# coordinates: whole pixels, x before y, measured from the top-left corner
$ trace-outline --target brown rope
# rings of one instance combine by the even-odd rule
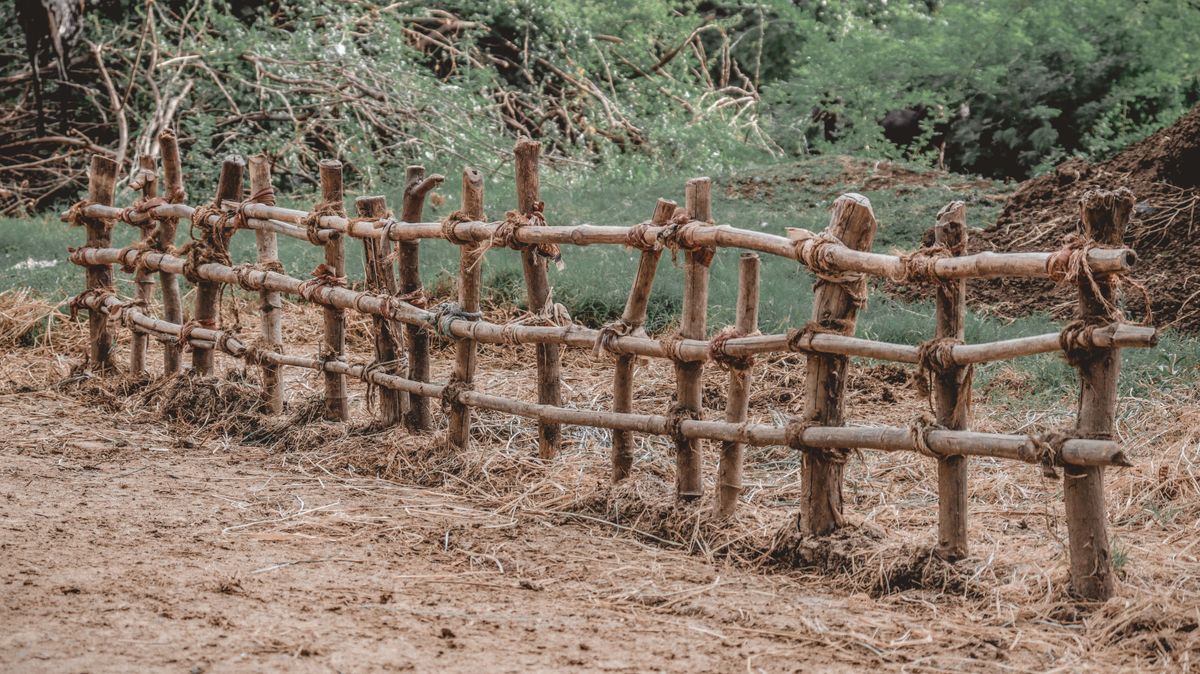
[[[1056,467],[1065,465],[1063,458],[1063,448],[1067,440],[1079,437],[1071,432],[1063,430],[1051,430],[1038,433],[1030,434],[1028,443],[1022,447],[1019,453],[1019,458],[1024,461],[1041,464],[1044,477],[1053,478],[1058,476]]]
[[[928,413],[920,413],[908,423],[909,434],[915,449],[921,455],[940,460],[945,457],[930,447],[928,435],[931,431],[945,429]]]
[[[646,223],[643,223],[631,226],[626,234],[625,246],[640,250],[644,252],[654,252],[661,251],[663,247],[661,241],[656,237],[649,243],[646,242],[646,235],[653,225]]]
[[[832,257],[832,251],[845,245],[840,239],[826,229],[816,234],[804,229],[788,228],[788,235],[792,240],[798,261],[812,272],[817,278],[817,286],[826,283],[839,285],[847,294],[855,308],[862,309],[867,305],[866,284],[866,273],[846,271],[837,266]]]
[[[455,210],[446,216],[441,222],[441,232],[442,238],[455,245],[461,246],[473,243],[474,239],[460,237],[456,232],[457,225],[472,221],[463,210]]]
[[[819,334],[845,335],[852,327],[851,321],[847,319],[827,319],[823,321],[813,320],[808,322],[800,329],[793,328],[788,331],[787,343],[789,351],[794,352],[817,353],[812,343],[813,338]]]
[[[218,326],[215,319],[207,319],[197,320],[193,319],[186,322],[180,327],[179,335],[176,344],[182,348],[191,349],[190,339],[193,331],[198,328],[212,330],[216,330]]]
[[[134,222],[134,216],[144,214],[153,217],[152,210],[167,203],[165,199],[161,197],[153,197],[155,198],[142,199],[135,201],[133,205],[122,210],[118,219],[132,226],[141,227],[147,223],[138,223]]]
[[[823,448],[806,445],[803,440],[804,433],[811,428],[823,426],[818,420],[793,417],[785,427],[785,440],[788,446],[794,450],[801,451],[812,457],[829,463],[846,464],[850,450],[842,448]]]
[[[941,374],[958,365],[953,358],[953,347],[964,343],[961,339],[949,337],[940,337],[931,339],[921,343],[918,347],[916,381],[917,390],[923,396],[928,398],[932,393],[933,388],[932,381],[935,374]]]
[[[320,222],[321,217],[334,216],[346,217],[346,213],[343,203],[336,201],[323,201],[316,204],[310,212],[302,219],[300,224],[305,228],[307,237],[310,243],[323,246],[325,242],[321,240],[321,233],[328,230],[321,229]],[[335,234],[335,230],[329,230]]]
[[[135,274],[140,271],[147,271],[145,264],[145,258],[148,254],[157,253],[149,239],[142,239],[128,246],[119,249],[118,256],[121,266],[121,272],[128,274]],[[132,261],[128,260],[127,257],[129,252],[135,252]]]
[[[456,404],[462,404],[460,398],[462,393],[474,390],[472,383],[462,381],[452,376],[450,380],[443,386],[440,396],[443,404],[444,409]]]
[[[315,303],[320,303],[317,298],[318,291],[322,288],[343,288],[347,286],[347,277],[337,275],[335,269],[330,265],[323,263],[316,267],[312,273],[312,278],[303,282],[298,289],[300,296],[307,301]]]
[[[620,318],[601,327],[597,334],[593,347],[593,354],[598,355],[605,353],[616,354],[614,341],[619,338],[632,335],[642,325]]]
[[[86,199],[83,199],[76,202],[69,207],[63,219],[73,227],[81,227],[85,225],[87,217],[84,212],[87,208],[96,203]]]
[[[716,253],[715,247],[698,245],[695,241],[695,236],[705,224],[691,220],[689,215],[681,209],[674,217],[670,224],[660,229],[656,237],[656,245],[670,250],[673,264],[678,266],[677,253],[682,250],[692,253],[695,261],[706,267],[710,265]]]
[[[663,343],[664,356],[678,363],[685,362],[682,349],[685,342],[685,338],[676,332],[663,336],[659,339]]]
[[[103,286],[87,289],[70,299],[68,303],[71,319],[77,319],[79,310],[84,309],[91,311],[100,309],[93,309],[93,305],[98,308],[105,306],[108,298],[117,296],[115,288],[108,286]]]
[[[678,403],[674,403],[670,407],[666,416],[665,434],[674,439],[677,444],[682,444],[688,440],[682,431],[682,424],[686,421],[699,420],[703,417],[699,411],[684,406]]]
[[[412,291],[395,296],[396,301],[406,303],[414,307],[424,309],[428,307],[428,298],[422,286]]]
[[[943,244],[938,243],[930,246],[924,246],[917,250],[900,256],[903,271],[898,275],[892,276],[892,280],[898,283],[907,284],[913,283],[942,284],[946,281],[935,274],[935,266],[938,260],[954,256],[952,250]]]
[[[749,336],[736,326],[727,326],[717,333],[709,343],[709,352],[710,358],[717,366],[726,371],[735,370],[744,370],[750,368],[754,363],[754,356],[751,354],[743,356],[732,356],[726,352],[727,340]]]

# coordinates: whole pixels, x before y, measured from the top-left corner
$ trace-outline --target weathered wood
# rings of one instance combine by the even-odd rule
[[[968,551],[967,523],[968,519],[967,478],[968,463],[966,456],[947,456],[938,460],[939,521],[937,554],[944,559],[953,561],[965,557]],[[970,370],[962,366],[952,366],[934,374],[933,393],[936,420],[939,425],[951,430],[968,430],[971,418],[971,385]],[[935,301],[936,311],[936,337],[962,340],[965,336],[966,282],[959,278],[937,284]],[[963,202],[955,201],[940,210],[934,232],[935,242],[946,246],[954,256],[965,254],[967,247],[966,210]]]
[[[220,300],[222,292],[221,284],[210,281],[200,281],[197,285],[193,315],[193,319],[201,326],[220,326]],[[217,193],[215,201],[219,203],[223,200],[241,201],[245,163],[240,156],[230,155],[223,161]],[[194,348],[192,358],[193,369],[196,374],[205,375],[212,374],[214,366],[214,350],[206,348]],[[224,238],[219,232],[211,238],[215,239]],[[203,226],[214,226],[210,223]]]
[[[437,174],[427,177],[423,166],[408,166],[406,172],[405,188],[403,199],[401,220],[407,223],[420,221],[426,197],[430,192],[443,182],[443,176]],[[424,293],[420,273],[419,250],[418,239],[399,242],[398,247],[399,283],[401,294],[415,296]],[[424,329],[409,325],[406,330],[406,342],[409,364],[409,378],[419,381],[429,381],[430,376],[429,335]],[[412,430],[429,430],[432,425],[429,400],[424,397],[415,396],[410,399],[405,425]]]
[[[142,197],[147,200],[158,196],[158,179],[156,173],[156,162],[153,156],[143,155],[138,158]],[[131,338],[130,361],[130,374],[140,375],[145,373],[146,369],[145,359],[148,340],[148,335],[133,330]],[[155,283],[151,273],[144,268],[139,266],[135,271],[135,299],[145,306],[152,306]],[[149,240],[153,231],[152,220],[141,228],[142,232],[141,240],[150,246],[153,242]]]
[[[282,351],[283,342],[282,331],[283,300],[277,291],[264,290],[259,292],[260,334],[264,344],[272,351]],[[250,194],[264,204],[273,205],[274,199],[272,190],[271,161],[266,154],[258,154],[249,159]],[[260,367],[263,395],[267,412],[280,413],[284,406],[284,384],[280,367],[276,363],[263,362]],[[281,267],[279,260],[277,235],[273,232],[256,229],[256,261],[261,268]]]
[[[328,360],[345,360],[345,337],[346,331],[344,310],[338,307],[324,306],[323,314],[322,358]],[[344,210],[344,196],[342,166],[340,161],[328,159],[318,162],[322,204],[332,204]],[[342,374],[326,371],[325,382],[325,419],[340,421],[348,419],[349,413],[345,378]],[[324,246],[324,262],[336,277],[345,278],[345,257],[343,236],[334,236]]]
[[[89,363],[96,372],[110,372],[116,370],[112,355],[114,343],[113,336],[106,316],[99,312],[89,312]],[[89,170],[88,201],[110,206],[114,199],[116,177],[120,167],[116,162],[105,156],[93,155]],[[83,222],[87,239],[86,245],[92,247],[106,247],[110,245],[112,220],[90,217],[86,217]],[[86,289],[112,288],[113,283],[112,264],[97,264],[86,267]]]
[[[662,254],[661,247],[655,246],[642,250],[637,271],[622,316],[622,320],[631,334],[645,334],[644,325],[655,274]],[[632,412],[633,390],[633,377],[638,356],[634,354],[620,354],[617,360],[614,376],[613,412]],[[612,470],[611,479],[614,484],[629,476],[632,466],[634,447],[634,436],[628,431],[614,430],[612,434],[611,462]],[[669,222],[677,208],[677,203],[659,198],[650,221],[651,225],[662,225]]]
[[[170,205],[181,204],[187,197],[183,182],[180,155],[176,136],[170,128],[163,130],[159,137],[163,176],[164,198]],[[183,323],[183,308],[177,274],[159,272],[159,281],[162,303],[162,315],[165,320],[175,323]],[[174,246],[177,232],[178,216],[158,217],[156,249],[165,252],[170,251]],[[163,346],[164,376],[170,376],[179,372],[182,366],[180,346],[166,341]]]
[[[475,313],[480,311],[482,264],[480,244],[472,242],[460,246],[459,281],[459,304],[464,312]],[[484,219],[484,183],[482,173],[474,168],[465,168],[462,177],[463,192],[461,210],[466,217],[477,220]],[[470,439],[471,413],[469,407],[460,401],[450,402],[447,442],[450,447],[462,451],[469,449]],[[470,339],[461,339],[455,345],[455,360],[452,380],[462,387],[470,388],[473,384],[477,358],[477,341]]]
[[[716,497],[714,513],[718,518],[726,518],[734,514],[742,486],[744,444],[736,441],[723,441],[719,460]],[[759,295],[760,260],[756,253],[743,253],[739,259],[739,287],[736,308],[735,326],[740,334],[750,335],[757,331]],[[750,367],[731,366],[728,375],[728,389],[725,420],[731,423],[745,423],[749,408],[749,395],[753,380]]]
[[[680,319],[679,336],[686,339],[702,339],[706,336],[709,270],[713,252],[702,249],[688,249],[684,258],[683,306]],[[685,500],[697,499],[703,495],[702,461],[703,443],[699,439],[683,437],[675,439],[676,461],[676,497]],[[703,393],[702,382],[703,362],[684,361],[675,363],[676,386],[676,404],[679,413],[700,418],[703,414]],[[685,204],[690,220],[706,224],[712,222],[711,205],[711,182],[709,178],[693,178],[686,183]]]
[[[540,201],[540,180],[538,170],[541,148],[540,143],[521,137],[514,147],[516,171],[517,209],[522,215],[528,216],[537,212]],[[545,313],[551,309],[551,288],[548,277],[547,260],[535,251],[526,249],[521,251],[522,262],[526,284],[528,311],[534,314]],[[540,404],[559,406],[561,402],[561,350],[558,344],[547,343],[536,346],[538,381],[538,400]],[[545,460],[553,459],[561,449],[561,426],[543,423],[539,425],[539,457]]]
[[[395,295],[397,287],[391,255],[391,241],[385,238],[363,239],[364,265],[367,288],[372,291],[388,295]],[[399,360],[403,352],[403,327],[388,317],[372,316],[374,339],[375,362],[382,364],[383,372],[394,375],[406,374],[406,370],[402,370]],[[384,387],[379,392],[379,409],[380,421],[386,428],[402,423],[409,400],[407,394]],[[357,216],[363,218],[384,218],[388,211],[384,196],[362,196],[355,200]]]
[[[1071,589],[1078,597],[1093,601],[1106,601],[1113,593],[1114,581],[1106,523],[1103,467],[1085,467],[1067,466],[1064,470],[1064,494],[1069,540]],[[1114,433],[1120,368],[1120,350],[1094,348],[1075,359],[1081,382],[1077,413],[1076,432],[1080,437],[1111,439]],[[1081,201],[1082,235],[1099,244],[1112,246],[1121,245],[1135,198],[1129,190],[1123,188],[1115,191],[1088,191]],[[1079,296],[1079,318],[1088,323],[1106,322],[1118,318],[1115,278],[1097,274],[1094,285],[1082,272],[1078,280]]]
[[[803,458],[801,510],[799,520],[800,529],[810,535],[825,535],[844,525],[843,513],[842,480],[846,449],[838,448],[833,451],[806,451]],[[844,393],[848,360],[845,356],[814,354],[807,357],[805,421],[825,426],[841,426],[844,422]],[[854,333],[859,304],[854,297],[865,298],[867,289],[865,280],[834,283],[818,279],[814,287],[813,321],[834,332],[849,335]],[[859,194],[846,194],[835,200],[828,231],[842,241],[845,246],[857,250],[869,250],[872,244],[877,225],[869,200]]]

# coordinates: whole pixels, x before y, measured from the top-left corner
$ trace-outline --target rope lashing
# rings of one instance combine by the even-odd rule
[[[931,448],[929,442],[929,432],[937,430],[944,430],[944,427],[937,423],[933,416],[928,413],[920,413],[908,423],[908,430],[916,452],[924,456],[936,459],[941,459],[945,456]]]
[[[147,271],[145,263],[146,256],[152,253],[157,253],[152,243],[149,239],[142,239],[128,246],[119,249],[118,254],[122,272],[128,274],[134,274],[140,271]],[[134,253],[132,260],[129,259],[129,253]]]
[[[684,363],[683,346],[685,342],[685,338],[677,332],[673,332],[660,338],[664,351],[664,356],[678,363]]]
[[[239,227],[246,227],[248,222],[248,216],[245,211],[247,206],[255,204],[260,204],[268,206],[275,206],[275,193],[273,188],[270,184],[259,189],[246,200],[237,206],[235,213],[235,221]]]
[[[367,387],[366,396],[366,404],[368,412],[373,412],[379,386],[374,380],[374,375],[381,372],[385,374],[395,374],[399,372],[401,367],[407,367],[407,357],[384,361],[375,360],[368,364],[357,364],[361,369],[360,379],[365,382]]]
[[[132,206],[122,209],[118,219],[121,221],[133,226],[141,227],[147,224],[146,222],[139,223],[134,221],[134,217],[138,215],[149,215],[153,218],[152,210],[167,203],[165,199],[161,197],[154,197],[152,198],[136,200]]]
[[[455,320],[479,321],[482,316],[481,311],[470,312],[463,310],[462,306],[455,302],[444,302],[434,307],[429,323],[438,335],[448,339],[456,339],[450,330],[451,324]]]
[[[333,201],[322,201],[315,205],[311,211],[299,222],[305,229],[306,235],[310,243],[314,245],[325,245],[320,236],[325,230],[320,227],[320,219],[324,217],[333,216],[346,217],[346,212],[344,206],[341,202]]]
[[[197,320],[193,319],[186,322],[180,327],[179,334],[177,341],[177,346],[191,350],[190,340],[195,329],[216,330],[218,326],[215,319],[205,319]]]
[[[684,406],[678,403],[674,403],[669,407],[666,417],[666,422],[664,432],[676,442],[677,446],[687,441],[686,437],[682,431],[682,424],[686,421],[693,421],[702,419],[700,411]]]
[[[902,266],[900,273],[890,277],[894,282],[904,284],[918,283],[931,284],[943,284],[947,281],[937,276],[935,272],[935,266],[938,260],[954,256],[953,251],[943,244],[938,243],[928,246],[924,246],[913,252],[898,256]]]
[[[414,307],[423,309],[427,308],[429,298],[425,293],[423,287],[419,287],[412,291],[395,296],[395,301],[406,303]]]
[[[867,305],[866,284],[866,274],[862,272],[845,271],[839,268],[833,260],[833,251],[846,245],[827,229],[819,233],[797,228],[787,228],[787,236],[792,240],[798,261],[812,272],[818,279],[817,284],[827,283],[839,285],[847,294],[855,308],[862,309]]]
[[[1066,324],[1059,335],[1059,345],[1068,364],[1074,367],[1078,367],[1094,360],[1106,354],[1107,350],[1095,350],[1094,332],[1098,327],[1103,327],[1104,323],[1099,321],[1089,321],[1078,319]]]
[[[71,227],[81,227],[85,225],[85,221],[87,217],[84,212],[88,208],[96,203],[86,199],[82,199],[72,204],[68,209],[63,218]]]
[[[794,352],[817,353],[812,343],[813,338],[819,334],[845,335],[852,329],[853,325],[849,319],[828,319],[823,321],[809,321],[801,328],[791,328],[787,334],[788,351]]]
[[[933,393],[933,376],[943,374],[958,365],[953,359],[953,347],[964,344],[962,340],[951,337],[932,338],[918,345],[916,383],[917,391],[924,397],[929,397]]]
[[[818,420],[794,417],[785,425],[785,442],[792,449],[803,452],[807,455],[830,463],[845,464],[848,459],[850,450],[843,448],[823,448],[811,446],[804,443],[803,437],[805,432],[811,428],[823,426]]]
[[[1044,477],[1053,478],[1059,476],[1055,468],[1066,465],[1063,459],[1063,449],[1066,441],[1077,438],[1073,433],[1063,430],[1052,430],[1030,434],[1028,443],[1021,448],[1019,458],[1023,461],[1041,464]]]
[[[643,223],[631,226],[626,234],[625,246],[645,252],[657,252],[662,250],[663,246],[661,240],[656,236],[647,244],[646,236],[652,225],[648,223]]]
[[[551,261],[559,271],[565,269],[560,247],[553,243],[528,244],[520,242],[517,238],[518,231],[525,227],[546,225],[545,213],[545,203],[538,201],[531,213],[525,214],[515,210],[507,211],[504,220],[499,223],[493,233],[490,247],[502,247],[518,250],[532,250],[538,255]]]
[[[472,382],[465,382],[453,377],[443,386],[440,396],[444,409],[454,405],[461,405],[461,395],[466,392],[474,391]]]
[[[300,296],[307,301],[316,303],[319,290],[323,288],[343,288],[347,286],[347,277],[337,275],[335,269],[330,265],[323,263],[316,267],[311,274],[312,278],[303,282],[298,289]]]
[[[471,218],[462,210],[455,210],[446,216],[441,222],[441,236],[450,243],[460,246],[472,243],[473,239],[459,236],[456,231],[456,227],[461,223],[470,222]]]
[[[709,352],[710,358],[717,366],[726,371],[735,370],[744,370],[750,368],[754,363],[754,356],[750,354],[743,356],[733,356],[727,353],[726,349],[728,340],[749,336],[736,326],[727,326],[716,334],[709,343]],[[756,331],[752,334],[761,334]]]
[[[633,335],[642,325],[628,321],[622,317],[601,327],[597,334],[593,347],[593,353],[598,356],[604,353],[616,354],[614,341],[618,338]]]
[[[716,252],[715,247],[697,244],[694,237],[706,224],[691,220],[687,212],[680,209],[673,218],[671,223],[659,230],[656,238],[659,246],[664,247],[670,250],[673,264],[678,265],[677,252],[683,250],[692,253],[695,261],[706,267],[710,265]]]
[[[91,311],[105,306],[109,297],[117,297],[115,288],[107,286],[86,289],[68,301],[68,305],[71,319],[77,319],[79,310],[84,309]]]

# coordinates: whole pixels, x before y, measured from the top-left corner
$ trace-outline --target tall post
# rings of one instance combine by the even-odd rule
[[[719,518],[726,518],[734,513],[742,487],[744,443],[732,441],[722,441],[718,469],[717,490],[714,514]],[[739,259],[739,282],[735,326],[739,334],[746,335],[754,334],[758,328],[760,257],[754,253],[742,253]],[[751,367],[747,364],[730,366],[728,377],[728,390],[725,420],[731,423],[744,423],[748,415],[750,390],[752,385]]]
[[[331,360],[344,360],[345,350],[345,313],[343,309],[324,304],[323,309],[324,326],[321,358]],[[325,385],[325,419],[344,422],[349,416],[345,379],[343,374],[326,371],[324,375]],[[331,204],[344,209],[342,162],[326,158],[318,163],[322,204]],[[340,233],[334,233],[324,245],[324,259],[332,274],[340,278],[345,278],[344,240]]]
[[[283,347],[282,330],[282,300],[279,292],[264,289],[259,291],[260,333],[263,342],[272,351],[281,352]],[[261,203],[274,205],[270,160],[264,153],[249,158],[250,195]],[[270,413],[280,413],[283,409],[284,393],[281,366],[275,363],[263,362],[261,366],[261,376],[263,395],[266,408]],[[277,234],[256,228],[256,260],[261,269],[282,268],[279,261]]]
[[[662,253],[661,247],[657,246],[642,249],[637,270],[622,317],[626,329],[635,334],[643,334],[649,301],[655,275]],[[613,412],[632,412],[634,374],[638,355],[625,353],[618,356],[614,375]],[[634,445],[633,432],[613,429],[611,454],[612,482],[616,483],[628,477],[632,468]],[[677,208],[676,202],[659,198],[649,224],[660,226],[668,224]]]
[[[541,147],[540,143],[526,138],[520,138],[515,145],[517,204],[519,213],[527,216],[537,212],[540,201],[540,182],[538,170]],[[558,343],[536,345],[538,380],[538,403],[561,407],[561,348]],[[521,254],[527,290],[528,311],[535,314],[547,311],[550,307],[551,287],[549,283],[546,259],[533,250],[522,250]],[[539,457],[545,460],[554,459],[561,447],[561,425],[539,422]]]
[[[93,368],[98,372],[110,372],[116,369],[112,358],[113,336],[109,328],[107,314],[98,310],[88,310],[89,334],[89,359]],[[88,202],[111,206],[114,200],[115,186],[119,165],[109,157],[93,155],[89,169]],[[111,245],[111,221],[88,217],[83,220],[88,247],[104,248]],[[86,270],[86,289],[109,288],[113,285],[112,265],[89,265]]]
[[[1064,468],[1064,494],[1069,540],[1071,585],[1074,593],[1085,600],[1103,601],[1110,597],[1115,587],[1106,524],[1103,467],[1068,466]],[[1077,412],[1076,432],[1080,437],[1111,439],[1114,433],[1120,366],[1119,349],[1095,347],[1075,360],[1082,381]],[[1099,245],[1122,246],[1126,227],[1135,199],[1129,190],[1123,188],[1115,191],[1092,190],[1086,193],[1081,202],[1082,234]],[[1079,296],[1079,318],[1087,324],[1101,324],[1117,319],[1115,282],[1112,276],[1095,275],[1095,287],[1085,273],[1081,273],[1078,280]]]
[[[481,245],[477,241],[460,245],[459,280],[459,302],[464,312],[475,313],[480,311],[482,263],[480,252]],[[484,185],[482,173],[473,168],[465,168],[462,177],[462,212],[466,218],[476,221],[484,221]],[[463,451],[469,448],[471,416],[469,407],[456,401],[451,403],[447,441],[450,447]],[[470,387],[473,381],[477,357],[477,344],[475,340],[461,339],[456,343],[455,360],[452,380],[465,387]]]
[[[443,176],[437,174],[427,177],[423,166],[407,166],[401,221],[419,223],[427,194],[443,182]],[[423,291],[420,270],[418,240],[398,242],[399,279],[401,293],[410,297],[418,297]],[[430,378],[429,335],[416,325],[406,325],[405,330],[409,361],[409,378],[417,381],[428,382]],[[430,406],[427,398],[413,394],[411,398],[405,425],[411,430],[428,430],[431,426]]]
[[[703,340],[706,336],[710,251],[699,249],[686,251],[684,266],[683,301],[679,332],[681,338]],[[702,455],[703,442],[697,438],[676,437],[676,496],[687,500],[699,498],[703,494]],[[702,414],[703,393],[702,382],[703,362],[688,361],[675,363],[677,386],[677,405],[680,412],[698,417]],[[685,200],[688,217],[693,221],[708,223],[712,221],[711,206],[711,180],[706,177],[690,179],[686,185]]]
[[[140,180],[143,199],[151,199],[157,197],[158,187],[158,179],[156,173],[156,162],[153,156],[143,155],[138,157],[138,163],[141,173]],[[141,375],[146,371],[145,358],[149,336],[146,332],[133,328],[131,338],[130,363],[130,374]],[[135,272],[135,298],[144,306],[149,306],[153,300],[154,282],[150,272],[139,265]],[[149,220],[142,226],[142,240],[145,245],[153,244],[149,239],[154,227],[154,220]]]
[[[169,203],[183,203],[186,199],[181,170],[181,159],[175,133],[170,129],[165,129],[159,137],[165,192],[164,198]],[[164,320],[177,324],[183,324],[183,311],[177,274],[160,271],[159,278],[162,300],[162,315]],[[155,241],[156,249],[162,252],[170,251],[175,243],[178,218],[161,218],[158,222],[157,236]],[[164,376],[172,376],[181,370],[181,350],[178,344],[169,340],[164,343]]]
[[[197,285],[195,300],[194,319],[203,327],[219,328],[220,300],[223,285],[215,281],[201,280]],[[231,155],[223,161],[215,203],[219,204],[225,201],[241,201],[243,188],[243,176],[245,164],[241,156]],[[211,347],[194,346],[192,363],[195,374],[204,375],[212,374],[214,366],[214,352]],[[224,233],[214,232],[210,238],[223,244],[227,244]],[[220,226],[207,223],[195,223],[202,229]]]
[[[825,535],[844,525],[842,489],[843,471],[846,450],[805,451],[803,459],[801,510],[798,524],[805,533],[812,535]],[[841,426],[844,422],[844,395],[848,357],[828,354],[811,354],[807,356],[805,421],[825,426]],[[861,280],[836,283],[818,280],[814,287],[814,302],[812,319],[825,330],[846,335],[854,335],[858,307],[866,294],[866,278]],[[850,248],[865,251],[871,248],[877,225],[869,200],[859,194],[846,194],[835,200],[828,231]]]
[[[967,489],[967,456],[956,455],[939,458],[937,467],[939,502],[938,542],[937,554],[944,559],[956,560],[966,556],[968,550],[967,527],[968,512]],[[950,430],[967,430],[970,424],[971,406],[970,369],[962,366],[951,366],[935,374],[933,390],[936,423]],[[966,279],[939,282],[936,292],[936,337],[962,340],[965,336]],[[954,256],[965,254],[967,249],[966,210],[963,201],[954,201],[940,211],[934,232],[935,242],[945,245]]]
[[[397,286],[391,258],[392,244],[390,238],[363,238],[364,264],[367,288],[373,292],[395,296]],[[397,322],[389,318],[373,315],[375,362],[383,364],[382,371],[390,375],[405,376],[400,369],[398,361],[402,352],[402,328]],[[407,398],[402,396],[400,391],[380,386],[379,392],[380,421],[386,428],[402,423]],[[380,219],[389,217],[385,196],[360,196],[355,201],[357,217]]]

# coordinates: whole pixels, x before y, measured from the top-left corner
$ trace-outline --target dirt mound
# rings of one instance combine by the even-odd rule
[[[1140,256],[1133,277],[1150,289],[1155,325],[1193,331],[1200,328],[1200,276],[1191,271],[1200,245],[1192,236],[1200,224],[1200,105],[1170,127],[1161,130],[1106,162],[1092,163],[1073,158],[1058,166],[1052,173],[1025,182],[1009,199],[995,224],[973,238],[973,250],[1019,251],[1056,249],[1063,237],[1079,227],[1079,200],[1089,189],[1127,187],[1137,199],[1125,240]],[[1055,288],[1046,282],[995,280],[972,283],[972,297],[1000,315],[1013,316],[1040,310],[1062,317],[1072,314],[1076,302],[1073,288]],[[1138,318],[1145,312],[1144,301],[1135,293],[1126,297],[1127,307]]]

